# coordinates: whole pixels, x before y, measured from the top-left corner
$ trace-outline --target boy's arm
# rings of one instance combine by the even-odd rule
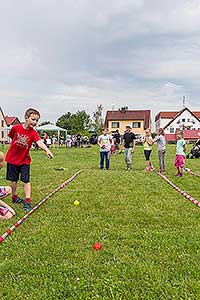
[[[16,214],[14,210],[7,204],[3,201],[1,199],[0,201],[0,205],[1,205],[5,207],[14,215]]]
[[[99,147],[101,147],[101,143],[99,138],[98,137],[97,143]]]
[[[152,146],[153,144],[153,139],[149,139],[151,140],[147,139],[147,142],[149,146]]]
[[[52,153],[47,147],[41,140],[39,140],[35,143],[37,143],[38,147],[45,151],[47,155],[49,158],[53,158],[54,156]]]
[[[159,137],[157,136],[156,135],[152,141],[152,145],[153,144],[158,141]]]
[[[125,144],[124,137],[122,140],[122,148],[124,151],[125,146],[124,148]]]
[[[183,146],[183,150],[186,154],[186,144],[184,144]]]
[[[133,142],[133,146],[132,151],[134,154],[136,143],[136,141],[134,137]]]

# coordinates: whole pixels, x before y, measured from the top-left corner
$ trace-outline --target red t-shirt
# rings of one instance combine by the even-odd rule
[[[26,129],[20,124],[18,125],[14,125],[11,129],[8,135],[12,140],[8,151],[5,159],[8,163],[19,166],[19,165],[26,164],[30,164],[31,160],[29,152],[29,150],[33,142],[37,142],[40,138],[40,137],[36,130],[32,128],[30,129]]]

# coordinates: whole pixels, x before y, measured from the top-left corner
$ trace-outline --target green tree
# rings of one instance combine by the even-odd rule
[[[41,123],[40,126],[49,124],[53,124],[49,121],[45,121]]]
[[[93,113],[93,117],[94,123],[93,123],[95,131],[97,132],[101,131],[101,130],[103,126],[103,119],[102,115],[103,111],[103,107],[100,103],[100,105],[97,105],[96,111]]]
[[[85,112],[85,110],[81,111],[79,111],[73,114],[72,114],[69,112],[68,112],[62,116],[57,120],[56,125],[61,127],[67,129],[70,134],[83,133],[89,130],[91,126],[91,120],[90,115]]]

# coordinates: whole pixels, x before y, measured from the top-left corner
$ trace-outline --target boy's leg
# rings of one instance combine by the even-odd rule
[[[132,168],[132,148],[128,148],[127,159],[127,166],[128,168]]]
[[[104,164],[106,164],[106,152],[103,152],[103,167],[104,169]]]
[[[104,167],[104,152],[100,152],[100,169],[103,169]]]
[[[30,182],[26,182],[28,183],[24,183],[24,188],[25,198],[26,196],[25,200],[24,205],[24,210],[29,211],[31,208],[30,202],[31,188]]]
[[[20,167],[18,166],[7,163],[7,167],[6,178],[7,180],[11,181],[12,197],[12,202],[15,203],[19,203],[23,202],[23,199],[19,198],[19,196],[17,194],[17,182],[19,179]]]
[[[148,150],[144,150],[144,153],[146,161],[146,166],[145,171],[149,171],[150,169],[150,164]]]
[[[163,165],[162,160],[162,152],[160,151],[158,151],[159,164],[160,168],[160,172],[162,172]]]
[[[12,197],[16,195],[17,193],[17,182],[13,181],[14,182],[11,182],[12,196]]]
[[[30,165],[25,165],[25,164],[21,166],[21,180],[24,184],[24,193],[26,198],[25,199],[24,206],[24,210],[29,211],[31,209],[30,202],[31,191],[30,178]]]
[[[105,152],[106,164],[106,169],[108,170],[110,166],[110,153],[109,152]]]
[[[30,202],[31,188],[30,182],[26,182],[28,183],[24,183],[24,191],[26,199],[28,199],[30,200],[25,202]]]
[[[12,202],[15,204],[23,203],[24,201],[24,199],[20,198],[17,193],[17,182],[13,181],[12,183],[11,181],[12,196]]]
[[[164,161],[165,155],[165,151],[160,151],[160,158],[161,158],[160,162],[161,162],[160,166],[161,170],[159,171],[164,172],[165,170],[165,159]]]
[[[124,151],[124,156],[125,162],[128,168],[127,162],[128,164],[128,150],[126,147]]]

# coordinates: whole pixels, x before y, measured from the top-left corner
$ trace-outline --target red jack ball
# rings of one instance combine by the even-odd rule
[[[93,249],[96,250],[101,250],[102,248],[102,244],[98,242],[95,242],[93,246]]]

